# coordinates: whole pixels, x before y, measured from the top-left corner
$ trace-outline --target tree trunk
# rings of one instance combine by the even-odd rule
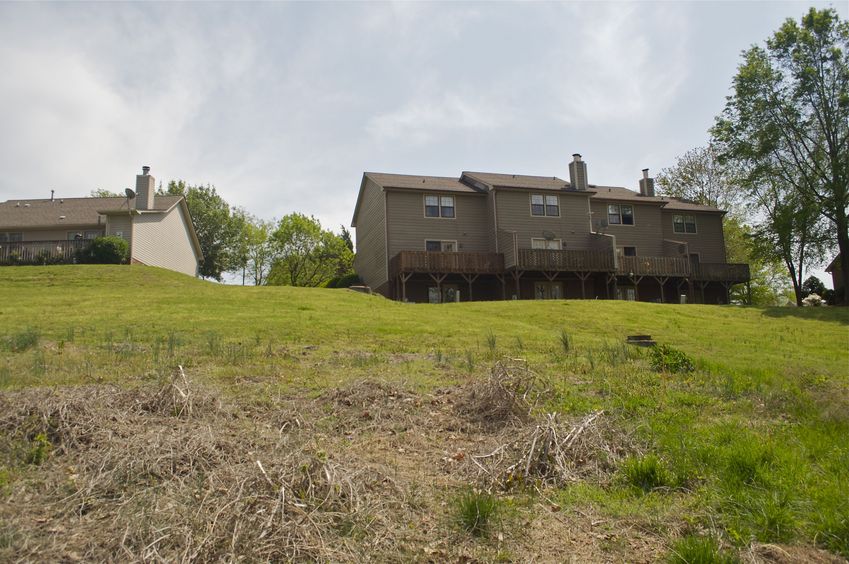
[[[844,292],[843,299],[843,306],[849,305],[849,228],[847,228],[847,218],[845,213],[839,213],[836,218],[837,232],[837,237],[840,261],[840,277],[842,280]]]

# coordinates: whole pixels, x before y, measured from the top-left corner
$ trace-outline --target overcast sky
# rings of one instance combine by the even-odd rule
[[[463,169],[567,177],[571,153],[583,153],[590,182],[636,187],[643,167],[658,171],[673,164],[676,156],[707,141],[707,131],[722,108],[743,49],[768,37],[788,16],[797,19],[812,5],[824,7],[829,3],[768,2],[514,3],[246,3],[0,4],[0,201],[13,198],[85,195],[97,187],[121,192],[145,164],[157,179],[213,184],[228,201],[266,219],[297,211],[314,215],[333,230],[349,224],[363,171],[457,176]],[[846,19],[846,2],[832,4]]]

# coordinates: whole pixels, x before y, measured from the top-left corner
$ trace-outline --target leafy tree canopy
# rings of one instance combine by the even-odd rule
[[[324,286],[332,279],[352,273],[353,253],[341,236],[322,228],[319,221],[313,217],[297,213],[292,213],[282,218],[271,236],[275,251],[275,259],[268,278],[268,284],[317,287]]]

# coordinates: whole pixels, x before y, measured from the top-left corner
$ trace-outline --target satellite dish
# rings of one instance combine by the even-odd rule
[[[546,240],[552,240],[556,237],[555,233],[554,233],[550,231],[543,231],[543,235]]]
[[[126,188],[125,191],[125,193],[128,199],[132,199],[136,197],[136,193],[131,189],[130,188]]]

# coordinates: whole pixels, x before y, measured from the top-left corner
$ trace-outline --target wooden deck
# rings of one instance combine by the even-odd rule
[[[691,272],[691,267],[690,262],[687,258],[671,257],[643,256],[619,256],[618,261],[617,274],[637,277],[642,276],[681,277],[689,277]]]
[[[613,254],[609,252],[588,250],[558,250],[518,249],[518,263],[515,268],[519,270],[531,271],[590,272],[614,272]]]
[[[32,265],[45,264],[72,263],[78,250],[86,247],[92,242],[88,240],[52,240],[48,241],[14,242],[0,243],[0,265]]]
[[[692,278],[697,281],[707,281],[730,282],[741,283],[750,281],[750,270],[748,264],[736,263],[701,263],[692,267]]]
[[[430,273],[453,274],[499,274],[504,272],[504,256],[499,253],[447,252],[412,251],[401,251],[390,260],[390,271],[394,276],[403,273]]]

